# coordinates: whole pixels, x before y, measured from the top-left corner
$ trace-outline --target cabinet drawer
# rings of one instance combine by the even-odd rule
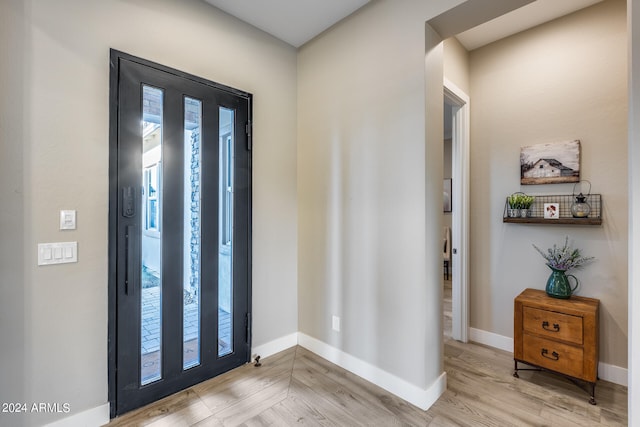
[[[543,310],[525,306],[523,309],[523,331],[547,337],[581,345],[583,344],[583,321],[582,317],[574,316],[551,311]]]
[[[549,339],[541,338],[526,334],[523,335],[524,350],[524,361],[529,362],[535,365],[578,378],[584,378],[583,373],[584,356],[582,348],[560,343]]]

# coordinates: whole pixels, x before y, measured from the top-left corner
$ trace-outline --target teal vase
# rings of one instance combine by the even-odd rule
[[[546,293],[551,297],[562,299],[568,299],[577,288],[579,284],[578,278],[570,274],[566,274],[565,270],[560,270],[550,267],[552,272],[547,281],[546,288]],[[573,278],[575,282],[575,286],[572,287],[569,278]]]

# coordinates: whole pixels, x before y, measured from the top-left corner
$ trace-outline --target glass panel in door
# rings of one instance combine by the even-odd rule
[[[188,369],[200,365],[200,324],[201,312],[200,307],[201,285],[201,194],[202,158],[201,154],[202,128],[202,102],[185,96],[184,101],[184,181],[183,222],[184,226],[183,235],[183,282],[184,290],[183,313],[183,369]]]
[[[233,352],[233,302],[232,298],[233,292],[233,259],[233,181],[234,172],[233,168],[234,150],[234,111],[220,106],[219,111],[219,252],[218,259],[219,267],[218,290],[218,356],[221,357]]]
[[[142,92],[142,175],[141,179],[142,193],[141,262],[141,325],[140,346],[141,352],[140,375],[141,386],[161,379],[162,309],[162,270],[161,266],[162,230],[162,150],[163,128],[163,90],[145,85]]]

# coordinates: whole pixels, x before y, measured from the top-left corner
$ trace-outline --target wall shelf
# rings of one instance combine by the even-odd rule
[[[531,224],[562,225],[602,225],[602,198],[600,194],[591,194],[585,197],[587,202],[591,206],[591,211],[587,218],[574,218],[571,213],[571,206],[575,199],[575,195],[535,195],[535,200],[530,210],[531,214],[527,217],[509,217],[508,212],[509,206],[507,197],[503,214],[503,223]],[[560,208],[558,219],[548,219],[544,218],[544,203],[558,203]]]
[[[538,218],[534,217],[526,218],[514,218],[504,217],[502,222],[506,223],[537,224],[562,225],[560,224],[569,225],[602,225],[602,218],[575,218],[571,217],[567,218],[551,219]]]

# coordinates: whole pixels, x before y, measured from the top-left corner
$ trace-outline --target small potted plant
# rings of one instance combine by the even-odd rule
[[[521,217],[530,217],[531,215],[531,211],[530,209],[535,199],[535,197],[524,194],[520,197],[520,213]]]
[[[507,199],[509,207],[508,212],[508,217],[518,217],[522,214],[520,213],[521,205],[521,197],[522,193],[512,193]]]

